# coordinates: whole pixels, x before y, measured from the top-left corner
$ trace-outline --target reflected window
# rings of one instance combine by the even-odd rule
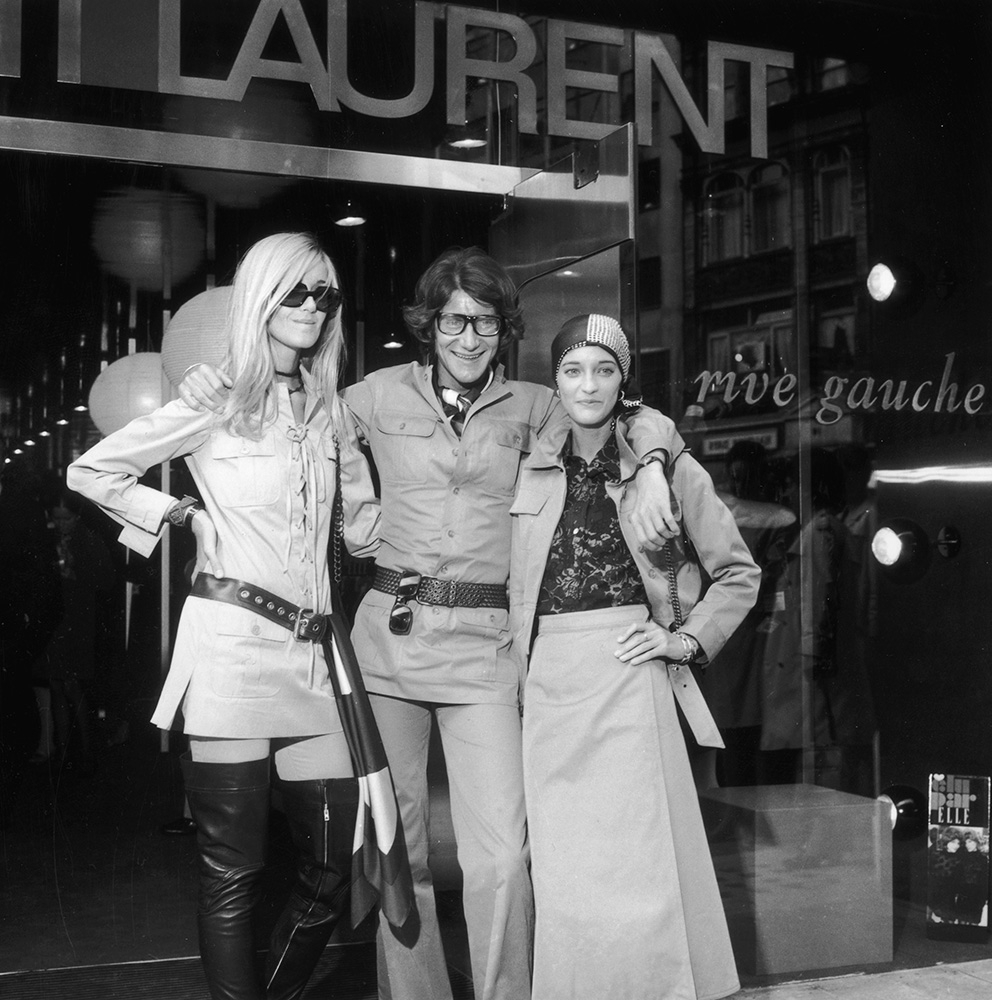
[[[661,170],[659,157],[654,157],[649,159],[641,160],[638,165],[638,207],[641,212],[658,209],[661,205]]]
[[[850,74],[847,62],[838,58],[824,58],[816,60],[814,74],[814,89],[820,92],[845,87],[850,81]]]
[[[817,240],[821,240],[850,235],[852,230],[851,182],[850,159],[848,151],[843,147],[838,146],[817,153],[814,159],[814,228]]]
[[[740,378],[752,373],[765,374],[774,379],[795,369],[791,310],[777,310],[757,315],[752,323],[743,328],[715,331],[708,336],[707,367],[711,372],[733,373]]]
[[[855,333],[855,315],[853,309],[823,312],[817,321],[817,354],[821,369],[835,371],[849,371],[854,363]]]
[[[771,163],[752,172],[750,185],[751,243],[752,252],[760,253],[791,245],[790,220],[790,188],[788,171],[781,163]]]
[[[662,298],[661,277],[661,256],[653,256],[640,259],[638,263],[638,298],[641,309],[656,309],[660,307]]]
[[[784,67],[768,66],[767,71],[767,104],[771,106],[784,103],[792,98],[794,91],[794,80],[792,71]]]
[[[748,116],[750,112],[750,67],[747,63],[729,60],[725,63],[724,92],[724,112],[726,122]],[[783,67],[769,66],[766,71],[766,98],[768,106],[783,104],[792,98],[795,91],[794,76],[791,70]]]
[[[744,251],[744,184],[742,178],[733,173],[725,173],[717,176],[707,183],[704,195],[703,216],[704,264],[741,257]]]
[[[742,62],[729,60],[725,63],[724,76],[724,113],[726,122],[749,113],[748,100],[748,79],[749,65]]]

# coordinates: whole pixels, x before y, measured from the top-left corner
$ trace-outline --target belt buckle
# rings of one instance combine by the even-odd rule
[[[293,630],[293,637],[299,641],[321,641],[324,637],[327,626],[326,616],[316,613],[311,609],[300,609],[297,615]]]

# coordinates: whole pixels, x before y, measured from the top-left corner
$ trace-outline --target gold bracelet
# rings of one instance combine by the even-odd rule
[[[684,654],[682,658],[679,662],[682,664],[691,664],[698,654],[699,650],[699,645],[697,639],[680,631],[675,633],[679,637],[682,642],[684,650]]]

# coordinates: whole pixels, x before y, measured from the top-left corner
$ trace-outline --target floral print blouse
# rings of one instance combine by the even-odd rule
[[[572,453],[570,435],[562,455],[567,479],[567,491],[564,509],[554,534],[542,582],[536,610],[538,615],[557,614],[636,604],[648,605],[648,598],[641,578],[621,533],[616,505],[606,493],[606,482],[620,480],[620,457],[615,435],[610,434],[604,446],[590,464]]]

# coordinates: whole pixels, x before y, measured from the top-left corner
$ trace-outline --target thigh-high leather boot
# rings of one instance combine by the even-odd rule
[[[266,965],[267,997],[271,1000],[295,1000],[300,996],[340,917],[349,911],[352,851],[358,800],[357,778],[297,781],[280,781],[279,785],[297,856],[296,880],[290,898],[273,931]]]
[[[200,953],[212,1000],[263,1000],[264,993],[256,965],[251,918],[267,853],[269,801],[269,759],[237,763],[212,763],[192,761],[187,754],[181,761],[186,793],[197,829],[200,880],[198,915]]]

